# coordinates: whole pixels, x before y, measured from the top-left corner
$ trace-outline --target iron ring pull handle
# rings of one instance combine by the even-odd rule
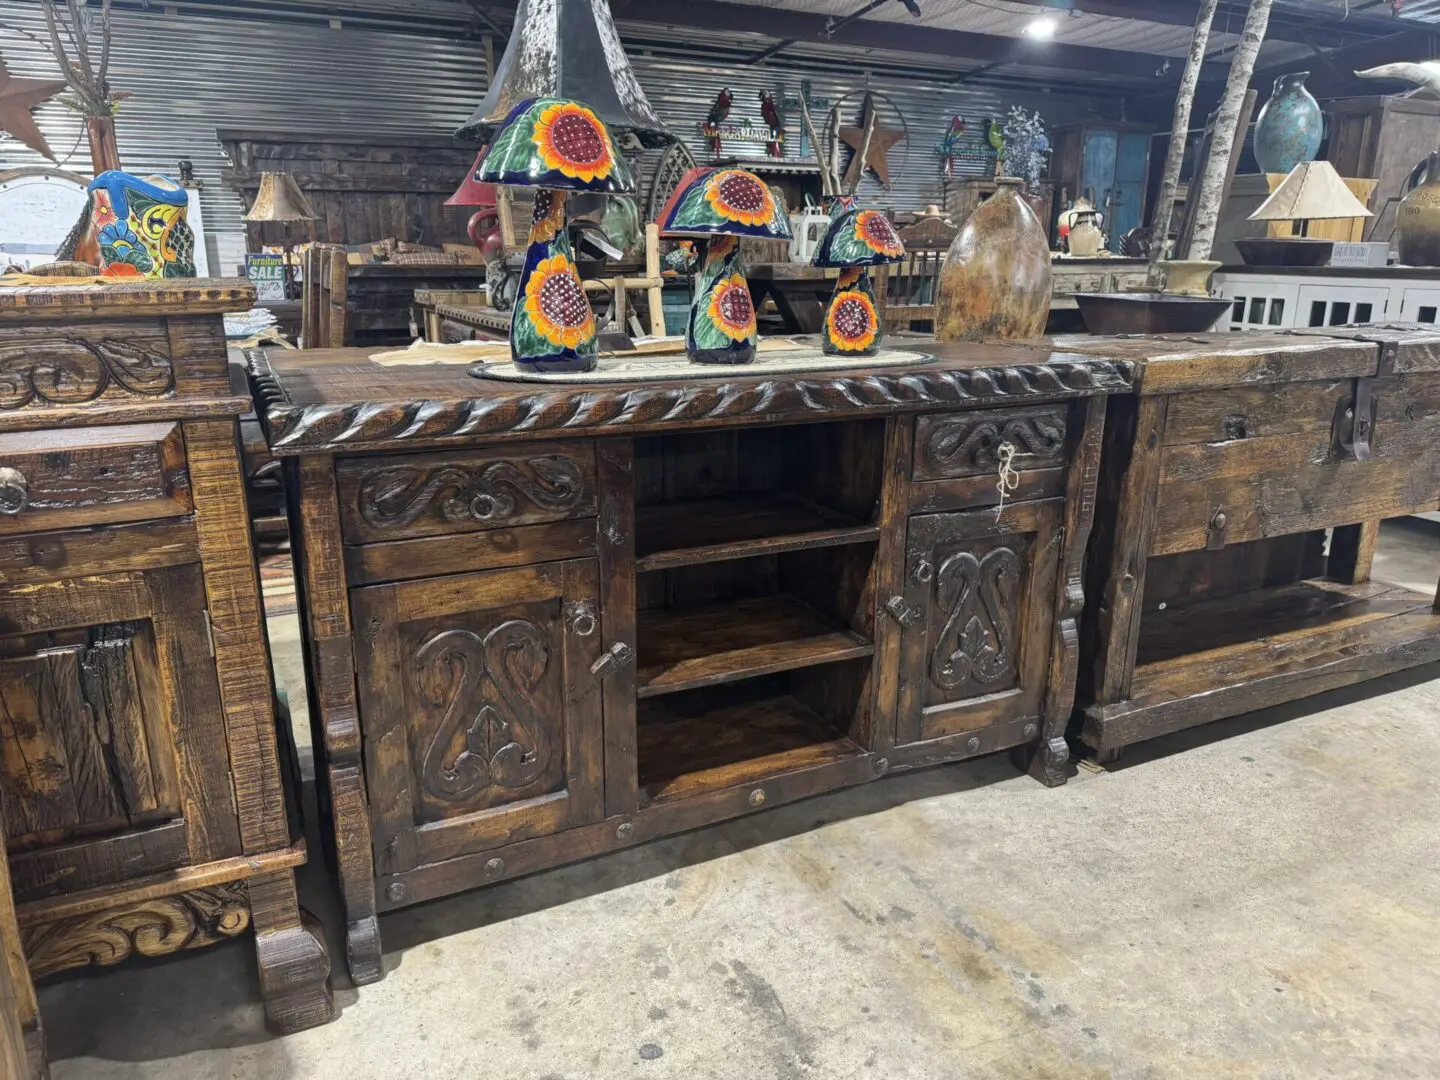
[[[0,514],[17,515],[25,509],[28,503],[28,481],[22,472],[12,467],[0,467]]]

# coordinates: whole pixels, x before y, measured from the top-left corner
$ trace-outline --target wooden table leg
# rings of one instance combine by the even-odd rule
[[[777,286],[772,286],[770,292],[789,332],[801,334],[815,334],[821,331],[823,323],[823,303],[807,292],[792,294]]]
[[[1374,555],[1379,536],[1381,522],[1374,521],[1335,528],[1331,542],[1329,571],[1332,576],[1346,583],[1355,585],[1370,581]]]
[[[0,951],[4,952],[0,959],[0,1076],[43,1080],[49,1075],[38,1006],[18,927],[7,860],[0,845]],[[0,814],[0,839],[6,835],[3,814]]]

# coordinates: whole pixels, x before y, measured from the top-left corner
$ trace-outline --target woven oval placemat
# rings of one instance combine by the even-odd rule
[[[873,357],[849,357],[829,355],[817,349],[795,349],[760,353],[754,362],[744,365],[705,364],[692,362],[684,355],[602,355],[594,371],[583,373],[539,373],[521,369],[512,362],[490,363],[471,367],[471,374],[480,378],[529,383],[621,383],[703,378],[731,378],[894,366],[913,366],[934,362],[934,355],[913,350],[883,349]]]

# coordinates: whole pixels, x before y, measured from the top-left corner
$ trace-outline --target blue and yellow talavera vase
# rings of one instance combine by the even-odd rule
[[[755,360],[758,340],[756,313],[746,277],[739,236],[721,235],[709,241],[705,259],[697,277],[687,332],[687,352],[692,360],[703,363],[748,364]]]
[[[1262,173],[1288,174],[1300,163],[1314,160],[1322,143],[1324,128],[1323,110],[1304,85],[1309,72],[1299,72],[1281,76],[1275,82],[1273,95],[1260,112],[1254,132],[1254,152]]]
[[[172,278],[195,277],[194,236],[187,222],[188,194],[184,188],[165,177],[156,175],[142,177],[113,169],[99,174],[87,185],[89,223],[99,250],[102,276],[120,278]]]
[[[585,372],[594,370],[598,362],[596,321],[577,270],[565,223],[566,191],[536,190],[534,219],[511,322],[510,339],[513,361],[518,365],[542,372]]]

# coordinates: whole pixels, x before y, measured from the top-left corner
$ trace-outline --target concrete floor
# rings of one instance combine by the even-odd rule
[[[896,778],[383,918],[388,978],[356,994],[337,959],[337,1022],[284,1040],[266,1036],[247,942],[75,977],[41,990],[56,1080],[303,1078],[307,1080],[584,1080],[618,1078],[1121,1080],[1393,1080],[1440,1077],[1440,781],[1440,665],[1145,744],[1104,773],[1084,769],[1065,789],[1046,791],[997,757]],[[1387,528],[1376,575],[1434,589],[1440,527]],[[318,858],[305,874],[306,901],[324,918],[334,910]],[[285,682],[296,672],[277,626],[277,665]]]

